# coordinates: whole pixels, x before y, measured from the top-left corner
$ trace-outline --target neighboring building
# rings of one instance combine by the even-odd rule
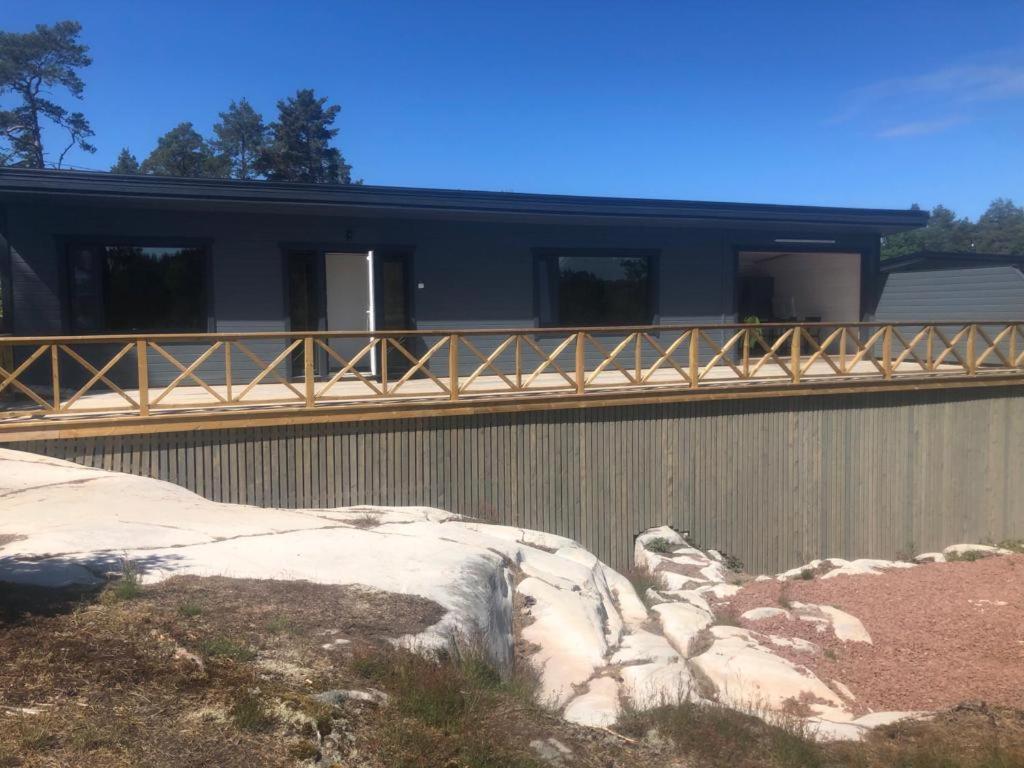
[[[0,171],[0,230],[7,245],[0,252],[8,274],[3,305],[10,332],[19,335],[382,329],[463,329],[739,322],[753,314],[760,320],[853,322],[874,317],[878,293],[880,236],[925,225],[927,214],[920,211],[672,201],[378,187],[289,184],[9,169]],[[158,383],[178,372],[154,358],[151,381]],[[336,341],[340,354],[355,342]]]
[[[882,286],[876,314],[877,319],[890,322],[953,320],[976,321],[1020,318],[1024,312],[1024,255],[936,252],[923,252],[881,261]]]

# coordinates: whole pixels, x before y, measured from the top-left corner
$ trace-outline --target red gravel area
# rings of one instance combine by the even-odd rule
[[[881,575],[841,576],[828,580],[751,582],[723,607],[735,616],[760,605],[782,607],[788,601],[833,605],[859,618],[873,639],[873,645],[836,640],[830,630],[819,634],[810,622],[782,618],[759,621],[740,621],[748,629],[789,637],[801,637],[823,646],[823,654],[784,652],[785,656],[812,669],[827,685],[838,679],[852,690],[860,710],[935,710],[970,701],[1024,708],[1024,554],[963,562],[923,565],[910,569],[890,570]]]

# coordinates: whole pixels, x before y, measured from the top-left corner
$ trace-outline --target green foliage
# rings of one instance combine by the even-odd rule
[[[661,554],[672,554],[677,547],[671,541],[663,537],[656,537],[645,542],[644,547],[649,551]]]
[[[226,177],[228,169],[227,161],[216,155],[210,145],[194,128],[191,122],[183,122],[159,138],[156,147],[140,166],[141,173],[146,174],[195,178],[210,177]]]
[[[986,552],[975,550],[969,550],[962,552],[952,552],[946,555],[946,562],[973,562],[987,557],[990,555]]]
[[[66,154],[75,146],[86,152],[96,152],[89,140],[95,133],[82,112],[71,111],[52,100],[52,94],[62,88],[75,99],[82,99],[84,83],[77,71],[92,64],[86,46],[77,41],[82,26],[76,21],[62,21],[51,26],[40,24],[28,33],[0,32],[0,96],[13,95],[16,104],[8,108],[0,108],[0,134],[6,142],[0,149],[0,164],[28,168],[61,167]],[[54,161],[49,161],[43,141],[43,122],[48,122],[66,131],[67,141]]]
[[[129,560],[125,558],[122,563],[122,573],[113,590],[114,596],[120,600],[131,600],[143,593],[137,567]]]
[[[263,701],[258,694],[250,691],[242,691],[236,697],[230,711],[231,718],[238,728],[249,731],[261,731],[266,729],[273,723],[273,719],[269,713]]]
[[[278,119],[270,125],[270,141],[260,154],[255,169],[272,181],[327,183],[351,183],[351,169],[338,148],[331,146],[331,142],[340,130],[333,127],[340,110],[338,105],[326,106],[326,97],[317,98],[312,89],[300,89],[295,96],[278,101]]]
[[[130,175],[136,175],[140,173],[140,165],[135,155],[131,153],[129,149],[126,147],[121,150],[115,163],[110,169],[111,173]]]
[[[261,116],[244,97],[238,102],[232,101],[227,111],[219,113],[220,121],[213,126],[214,137],[210,142],[211,148],[227,163],[230,177],[238,179],[256,179],[255,165],[268,140],[269,132]]]
[[[665,584],[663,579],[659,574],[655,574],[646,569],[638,567],[634,567],[625,573],[641,600],[646,604],[649,602],[647,596],[648,590],[652,590],[657,591],[665,589]]]
[[[225,637],[215,637],[204,639],[200,645],[201,652],[208,657],[217,658],[225,658],[240,662],[251,661],[256,658],[256,653],[248,647]]]
[[[184,617],[189,618],[197,617],[203,613],[203,609],[201,605],[192,601],[185,601],[180,604],[178,610],[179,614]]]
[[[627,711],[620,721],[619,729],[632,737],[641,738],[652,729],[672,742],[679,753],[695,758],[694,764],[716,768],[731,768],[753,765],[749,758],[753,755],[759,756],[757,765],[793,768],[812,768],[826,764],[825,755],[821,748],[789,724],[769,725],[753,716],[720,706],[684,702],[674,706],[665,706],[645,712]]]
[[[997,254],[1024,254],[1024,207],[1016,206],[1010,199],[996,198],[975,223],[964,217],[958,218],[953,211],[941,205],[936,206],[926,227],[889,236],[884,239],[882,253],[883,258],[892,258],[912,254],[920,251],[992,253]]]

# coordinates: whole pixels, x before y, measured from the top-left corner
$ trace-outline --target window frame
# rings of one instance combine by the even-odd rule
[[[212,240],[208,238],[180,237],[137,237],[88,235],[84,236],[61,236],[56,239],[61,277],[61,326],[67,334],[82,336],[147,336],[163,334],[186,335],[214,332],[216,326],[214,310],[215,305],[214,278],[212,251]],[[169,248],[194,249],[201,252],[204,319],[202,330],[188,331],[166,330],[143,332],[84,331],[75,328],[72,314],[72,301],[74,293],[70,251],[72,247],[104,248],[110,246],[149,248]],[[101,301],[105,305],[107,292],[105,279],[101,288]],[[104,310],[103,320],[105,325],[106,314]]]
[[[538,328],[618,328],[656,326],[660,320],[660,250],[632,248],[552,247],[533,247],[533,314]],[[542,289],[542,274],[548,270],[548,278],[558,274],[557,261],[560,257],[642,258],[647,260],[648,271],[647,280],[647,322],[625,325],[566,325],[561,322],[561,308],[559,304],[559,291],[548,286],[549,298],[545,299]],[[545,301],[550,301],[551,319],[545,320],[542,306]]]

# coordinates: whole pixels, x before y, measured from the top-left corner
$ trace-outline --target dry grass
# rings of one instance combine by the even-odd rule
[[[346,587],[280,582],[185,577],[147,587],[129,601],[80,590],[44,590],[0,584],[0,700],[8,708],[32,708],[37,714],[0,713],[0,768],[65,766],[242,767],[313,765],[360,765],[369,768],[534,768],[545,765],[530,742],[554,738],[571,750],[564,765],[588,767],[833,768],[1006,768],[1024,765],[1024,716],[1021,712],[966,705],[927,723],[906,723],[879,729],[863,744],[814,744],[788,721],[776,726],[723,708],[686,705],[627,715],[619,726],[624,736],[570,725],[535,703],[536,678],[528,667],[499,674],[474,642],[456,644],[451,651],[426,657],[392,647],[380,638],[420,631],[440,618],[440,609],[429,601]],[[338,706],[321,703],[312,694],[331,689],[379,689],[389,696],[386,704],[347,701]],[[343,650],[322,648],[334,636],[353,640]]]
[[[644,603],[648,604],[650,601],[647,595],[648,590],[660,591],[666,589],[665,579],[659,574],[654,573],[640,566],[634,566],[625,573],[637,594]]]

